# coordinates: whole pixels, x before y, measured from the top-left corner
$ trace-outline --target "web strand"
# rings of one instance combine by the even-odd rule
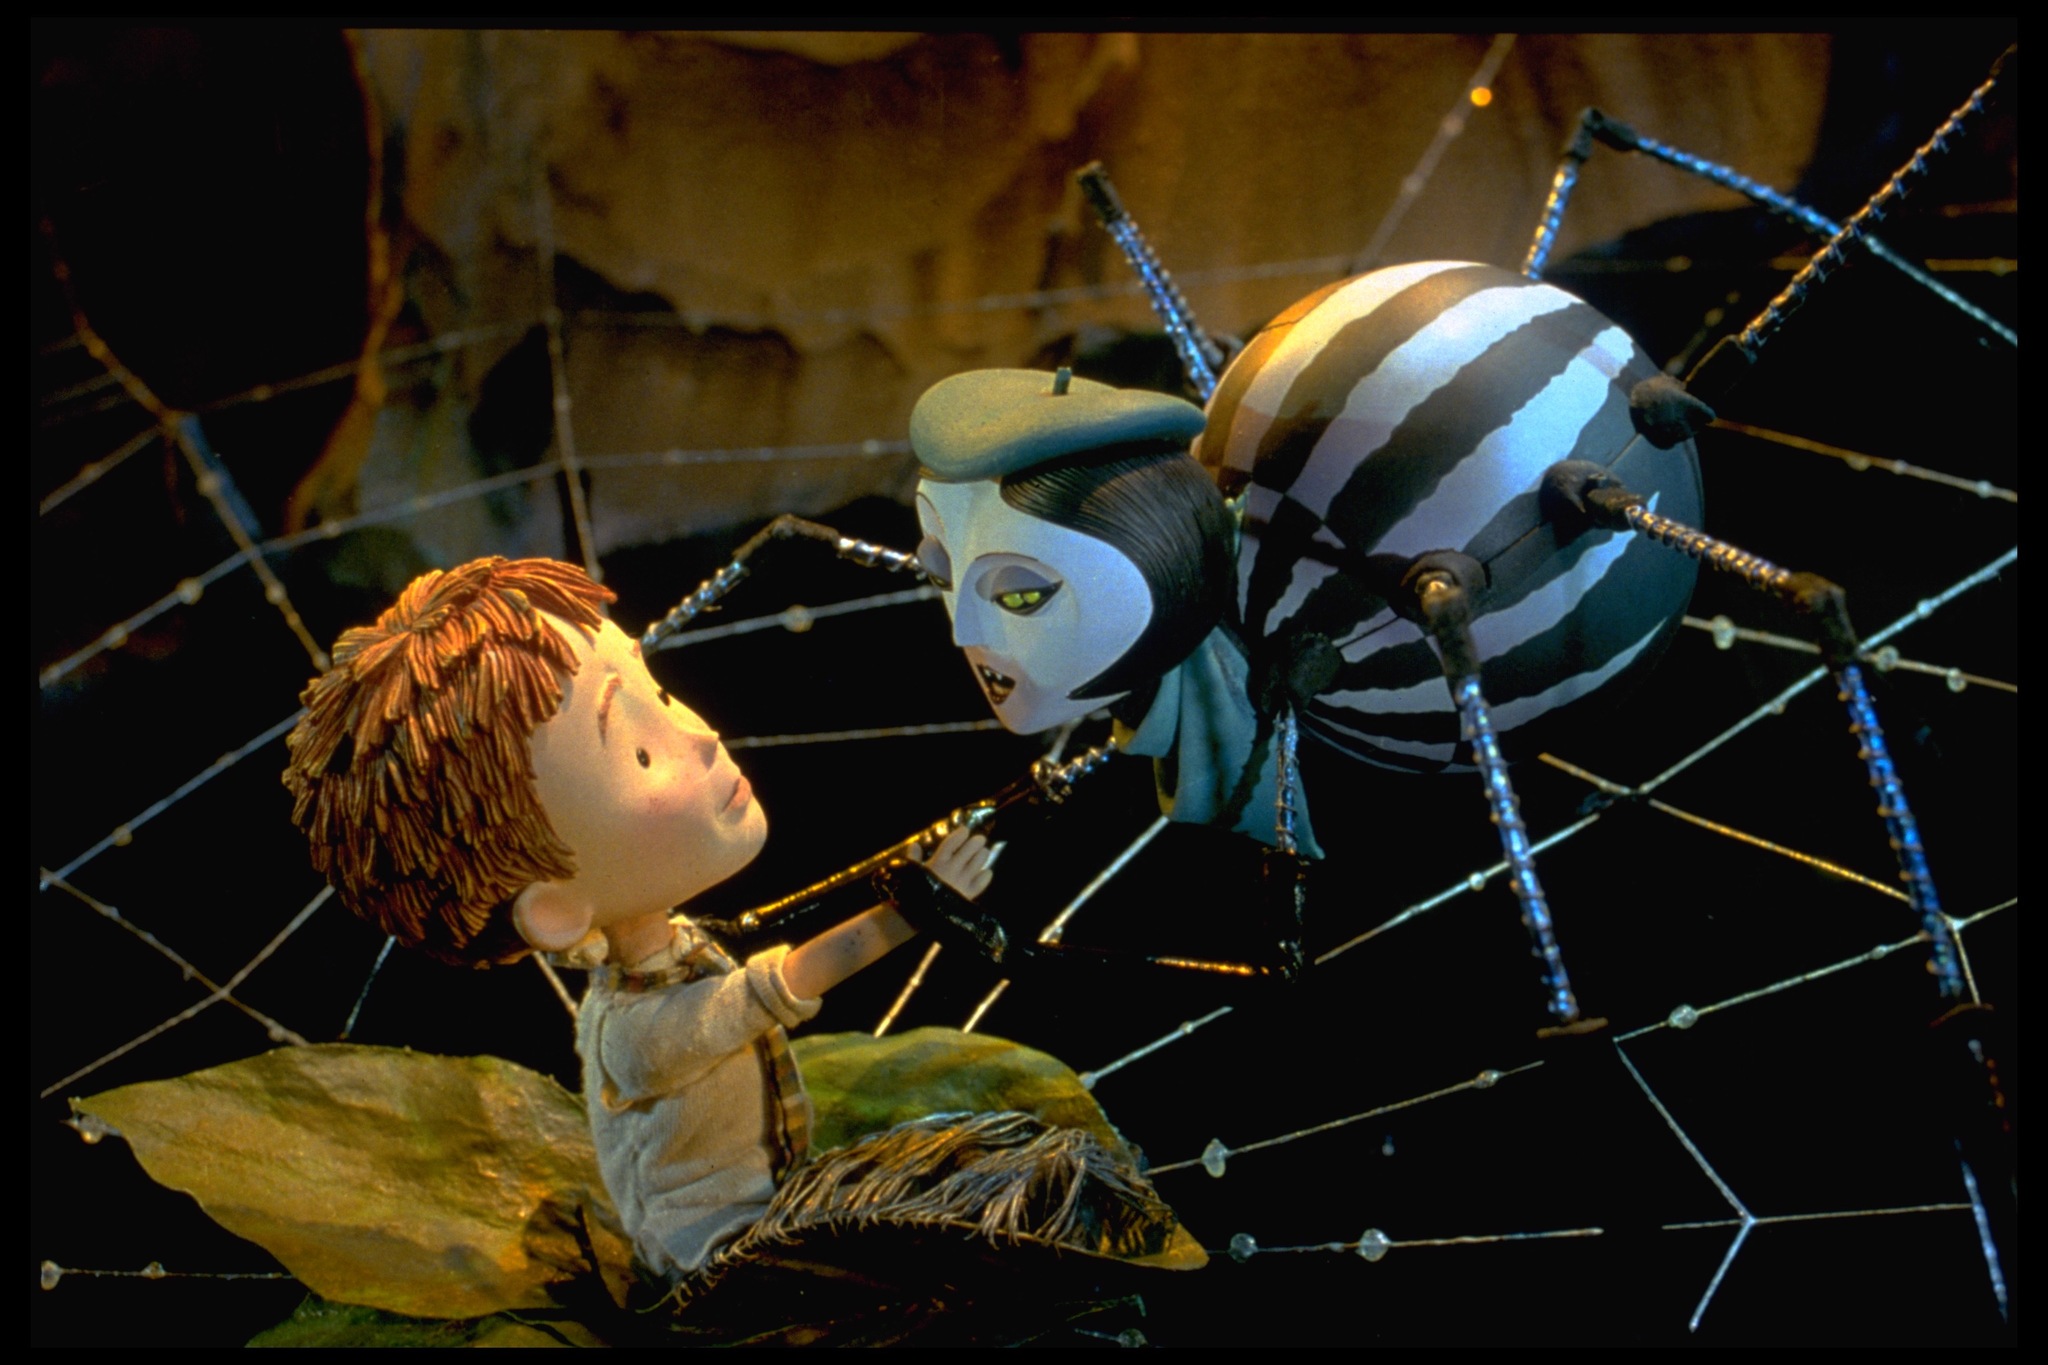
[[[1448,1096],[1474,1090],[1491,1090],[1503,1079],[1528,1072],[1544,1065],[1540,1059],[1505,1071],[1487,1069],[1464,1081],[1417,1096],[1383,1105],[1361,1112],[1235,1147],[1227,1147],[1215,1139],[1202,1156],[1151,1167],[1153,1176],[1201,1166],[1220,1179],[1227,1158],[1282,1145]]]
[[[211,993],[206,997],[44,1088],[38,1098],[46,1098],[72,1083],[194,1017],[216,1003],[233,1000],[232,993],[334,894],[331,887],[323,887],[256,955],[224,983],[216,987],[195,969],[187,969],[192,978],[209,987]],[[306,1038],[239,1002],[234,1002],[244,1013],[264,1024],[272,1040],[307,1046]],[[119,913],[79,895],[96,909],[121,923]],[[185,960],[163,947],[164,954],[183,964]],[[67,891],[79,894],[67,884],[60,883]]]
[[[1877,650],[1862,650],[1859,655],[1880,672],[1901,670],[1945,678],[1951,691],[1961,691],[1972,684],[2015,694],[2020,690],[2017,684],[1966,672],[1956,667],[1931,664],[1899,656],[1888,646]],[[1727,649],[1736,641],[1760,644],[1788,651],[1818,656],[1821,651],[1816,643],[1760,630],[1736,626],[1726,615],[1708,619],[1686,616],[1680,619],[1685,627],[1711,634],[1717,648]]]
[[[1484,55],[1436,127],[1429,142],[1412,170],[1402,181],[1393,203],[1389,206],[1364,248],[1348,264],[1346,274],[1355,274],[1378,266],[1382,253],[1417,200],[1421,197],[1452,144],[1463,134],[1475,109],[1474,92],[1489,87],[1515,44],[1516,34],[1502,32],[1494,37]]]
[[[43,873],[39,889],[46,889],[56,881],[68,878],[87,863],[112,847],[125,847],[133,838],[135,831],[250,755],[262,749],[288,732],[305,713],[298,711],[213,761],[210,765],[166,796],[154,802],[115,828],[86,850],[53,872]]]

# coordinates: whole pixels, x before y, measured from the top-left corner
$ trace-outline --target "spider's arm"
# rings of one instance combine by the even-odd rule
[[[1091,749],[1064,764],[1038,760],[1030,771],[991,796],[963,806],[900,841],[797,892],[726,919],[693,916],[693,922],[721,936],[742,939],[786,929],[789,924],[824,907],[854,896],[870,895],[876,877],[894,868],[913,866],[935,852],[954,830],[983,831],[1000,815],[1013,822],[1021,816],[1064,801],[1076,783],[1100,770],[1115,751],[1114,742]]]
[[[1265,852],[1257,909],[1257,947],[1242,960],[1203,959],[1069,944],[1064,941],[1064,921],[1074,906],[1040,931],[1035,940],[1007,944],[999,960],[1010,974],[997,985],[989,1005],[1017,978],[1071,986],[1125,986],[1140,980],[1226,981],[1285,984],[1298,980],[1304,964],[1301,929],[1306,898],[1307,862],[1299,853],[1268,848]]]
[[[789,953],[784,970],[792,992],[802,997],[816,997],[876,961],[914,936],[922,926],[906,916],[895,896],[876,905],[808,939]],[[952,902],[964,908],[987,887],[991,879],[989,846],[985,837],[962,827],[954,829],[924,861],[920,870],[929,884],[947,891]],[[970,909],[967,920],[974,923]]]

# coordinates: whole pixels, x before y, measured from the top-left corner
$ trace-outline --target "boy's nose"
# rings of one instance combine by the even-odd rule
[[[688,752],[707,769],[716,763],[721,746],[721,735],[698,714],[686,707],[681,707],[681,715],[677,720],[677,728],[681,732]]]
[[[681,728],[685,752],[698,764],[707,770],[715,765],[722,747],[721,735],[700,719],[693,716]]]

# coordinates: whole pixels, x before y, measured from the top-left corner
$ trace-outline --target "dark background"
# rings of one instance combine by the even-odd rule
[[[1225,1178],[1170,1171],[1159,1187],[1213,1252],[1244,1232],[1268,1248],[1355,1241],[1368,1226],[1399,1240],[1599,1226],[1600,1238],[1398,1249],[1376,1265],[1330,1251],[1229,1259],[1148,1292],[1143,1331],[1155,1343],[2007,1343],[1969,1215],[1949,1211],[1757,1227],[1694,1336],[1685,1327],[1734,1230],[1664,1228],[1733,1215],[1617,1058],[1613,1035],[1910,937],[1918,926],[1902,904],[1640,807],[1624,805],[1538,862],[1581,1002],[1612,1025],[1588,1039],[1540,1040],[1541,994],[1509,893],[1497,882],[1394,929],[1271,997],[1142,982],[1065,994],[1014,987],[982,1026],[1094,1069],[1224,1003],[1233,1014],[1101,1082],[1098,1098],[1155,1165],[1195,1158],[1212,1136],[1237,1146],[1541,1059],[1539,1070],[1230,1162]],[[1974,1117],[1943,1088],[1949,1057],[1927,1043],[1939,1005],[1916,947],[1628,1044],[1627,1055],[1705,1156],[1758,1217],[1959,1202],[1955,1134]],[[244,571],[105,664],[42,690],[32,723],[31,844],[39,865],[53,867],[291,709],[307,660]],[[2017,355],[1871,263],[1830,281],[1723,409],[1728,418],[2016,488]],[[1840,580],[1868,633],[2017,544],[2015,505],[1716,432],[1701,439],[1711,530],[1772,558]],[[982,718],[986,711],[931,602],[699,644],[657,657],[654,672],[732,737]],[[224,979],[318,889],[286,814],[280,743],[226,773],[81,871],[76,883]],[[269,1046],[256,1024],[222,1006],[31,1105],[31,1259],[98,1270],[268,1271],[275,1263],[142,1175],[120,1142],[87,1145],[62,1124],[64,1097],[213,1064]],[[1022,772],[1040,743],[990,732],[740,752],[773,823],[768,852],[704,908],[730,910],[769,899],[867,854]],[[1949,910],[1966,916],[2017,895],[2017,696],[1900,670],[1875,679],[1878,703]],[[1328,859],[1311,884],[1309,951],[1328,949],[1498,859],[1474,778],[1395,778],[1311,751],[1305,776]],[[232,546],[202,501],[161,495],[189,474],[148,451],[33,528],[31,637],[39,669]],[[1892,861],[1839,706],[1817,686],[1659,791],[1669,802],[1889,881]],[[1710,309],[1746,319],[1809,247],[1759,214],[1673,220],[1557,264],[1549,277],[1615,316],[1659,359],[1694,346]],[[2004,38],[1981,27],[1847,36],[1838,43],[1821,150],[1802,196],[1845,215],[1983,75]],[[31,1080],[36,1091],[199,998],[175,968],[59,890],[32,891]],[[577,1085],[569,1021],[535,970],[464,973],[395,953],[374,982],[353,1035],[359,1042],[511,1057]],[[1812,666],[1808,657],[1684,631],[1645,689],[1556,753],[1624,783],[1657,774]],[[1203,956],[1246,948],[1259,851],[1242,839],[1172,826],[1073,923],[1070,941]],[[235,1344],[291,1312],[296,1283],[72,1277],[32,1304],[37,1344]],[[1992,116],[1940,163],[1884,234],[1915,260],[2016,259],[2017,60]],[[1122,761],[1007,850],[990,906],[1026,924],[1044,920],[1154,818],[1146,765]],[[380,935],[327,906],[237,993],[312,1038],[337,1037],[378,952]],[[2017,571],[2013,567],[1895,640],[1907,658],[2017,681]],[[152,380],[175,403],[248,369],[296,374],[337,354],[288,315],[318,310],[257,295],[241,302],[257,357],[196,356],[167,340]],[[213,248],[204,224],[249,187],[241,174],[137,188],[153,167],[95,171],[150,216],[149,259],[109,252],[145,277]],[[317,640],[385,606],[350,558],[407,552],[387,531],[316,545],[274,561]],[[87,99],[37,106],[38,211],[82,241],[107,221],[78,207],[94,142],[77,112],[142,98],[110,78]],[[706,576],[754,526],[607,555],[620,624],[635,631]],[[780,550],[726,603],[728,620],[904,587],[795,545]],[[43,400],[95,372],[77,350],[40,232],[31,234],[31,365]],[[2016,1011],[2017,911],[2005,911],[1965,937],[1978,987],[2010,1034]],[[93,419],[39,428],[31,450],[38,499],[130,432]],[[897,1027],[962,1022],[996,975],[951,949]],[[914,965],[914,946],[833,994],[819,1027],[870,1029]],[[1588,786],[1529,762],[1515,778],[1539,836],[1588,811]],[[1790,633],[1798,628],[1736,586],[1704,578],[1692,613]],[[260,451],[295,419],[275,405],[223,414],[207,431],[221,450]],[[907,508],[870,499],[829,518],[846,531],[908,549],[916,534]],[[1075,358],[1079,372],[1120,381],[1162,357],[1158,337]],[[1941,277],[2016,326],[2017,270]],[[259,507],[275,507],[282,476],[254,457],[233,469]],[[38,31],[42,69],[98,38]],[[126,285],[111,265],[78,287],[116,307]]]

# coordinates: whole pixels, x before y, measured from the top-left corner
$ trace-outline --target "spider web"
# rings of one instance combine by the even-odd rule
[[[1924,1042],[1938,1005],[1843,716],[1792,626],[1734,585],[1706,578],[1670,657],[1596,732],[1559,737],[1516,776],[1578,995],[1605,1031],[1540,1039],[1541,994],[1474,785],[1373,775],[1311,749],[1304,783],[1329,857],[1310,890],[1310,972],[1292,992],[1246,997],[1197,983],[995,987],[987,964],[906,950],[833,993],[824,1028],[974,1024],[1056,1053],[1086,1074],[1216,1263],[1147,1295],[1153,1341],[1991,1341],[2007,1339],[1974,1207],[2010,1194],[1967,1187],[1954,1152],[1957,1115]],[[675,470],[677,497],[733,461],[906,460],[899,432],[804,448],[579,453],[560,349],[597,318],[555,311],[386,353],[395,370],[506,329],[547,328],[557,394],[552,452],[533,466],[411,498],[296,536],[269,535],[235,487],[266,450],[214,449],[215,415],[346,377],[342,366],[226,398],[196,416],[153,408],[145,380],[114,376],[86,334],[40,315],[37,576],[92,574],[113,611],[35,622],[41,689],[34,766],[34,1255],[63,1271],[36,1305],[38,1341],[236,1341],[288,1314],[301,1290],[264,1257],[143,1177],[122,1151],[60,1127],[64,1097],[332,1037],[511,1058],[578,1084],[562,984],[532,969],[460,974],[409,958],[329,902],[285,817],[281,739],[322,642],[383,604],[337,586],[338,548],[512,487],[562,511],[564,558],[595,555],[579,474],[638,464]],[[1715,533],[1843,583],[1875,655],[1880,705],[1978,998],[2011,1010],[2017,967],[2016,359],[1874,272],[1847,272],[1789,332],[1700,445]],[[776,830],[765,857],[706,903],[713,913],[765,900],[840,867],[1012,778],[1046,746],[996,729],[926,594],[787,549],[653,666],[741,748]],[[1157,825],[1146,765],[1123,760],[1006,851],[993,907],[1022,923],[1066,911],[1067,941],[1218,957],[1246,951],[1258,850],[1204,830]],[[1663,355],[1687,347],[1705,286],[1659,264],[1711,258],[1713,223],[1682,223],[1551,270]],[[720,563],[746,530],[604,556],[628,629],[652,619]],[[1983,224],[1949,213],[1938,175],[1893,239],[1935,257]],[[867,502],[832,519],[848,533],[905,546],[916,534],[904,508]],[[1740,260],[1701,274],[1755,306],[1784,272]],[[1102,289],[990,297],[976,307],[1046,309],[1100,305]],[[1954,268],[1981,304],[2012,318],[2016,283]],[[1306,290],[1332,262],[1242,262],[1213,278],[1302,273]],[[135,533],[168,481],[189,513],[181,526]],[[1995,257],[1969,244],[1950,263]]]

